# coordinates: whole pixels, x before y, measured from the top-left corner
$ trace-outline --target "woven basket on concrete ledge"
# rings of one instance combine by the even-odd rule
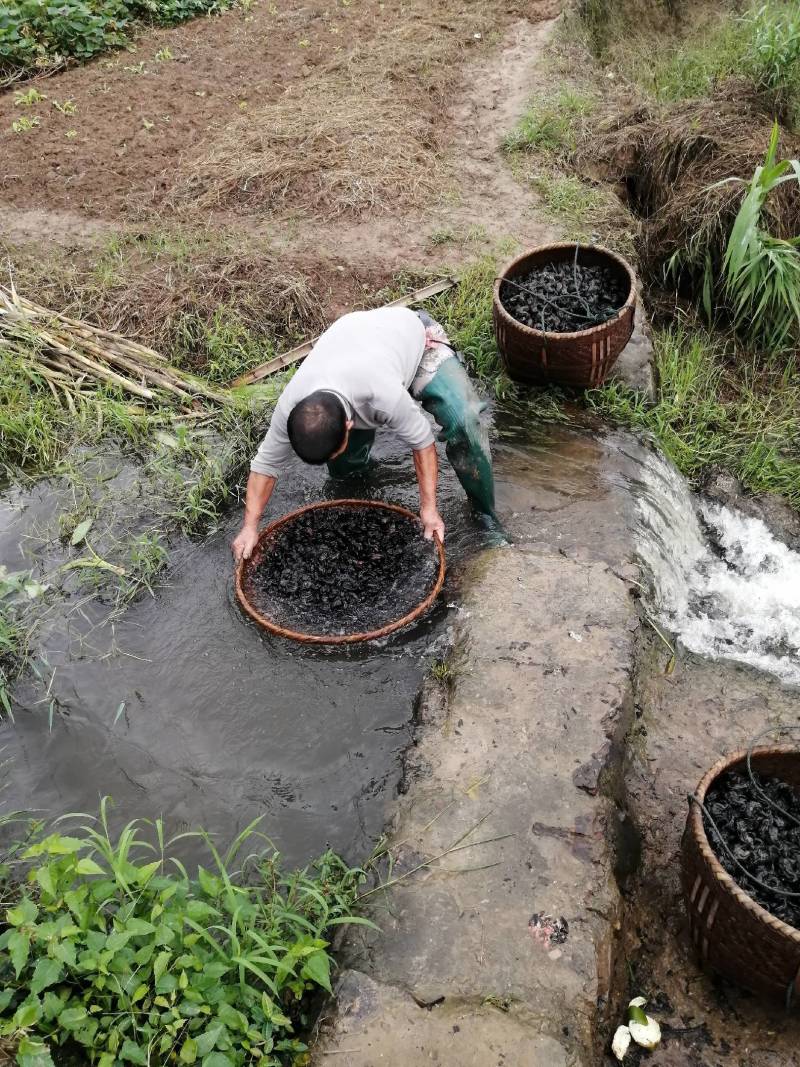
[[[597,326],[576,332],[554,333],[534,329],[521,323],[507,312],[499,298],[504,278],[515,279],[526,274],[536,265],[574,260],[576,251],[575,243],[559,243],[529,250],[511,261],[503,270],[494,287],[493,316],[497,342],[503,364],[509,376],[515,381],[534,384],[553,384],[581,388],[593,388],[601,385],[633,334],[636,300],[636,282],[633,270],[619,255],[598,246],[580,245],[578,262],[583,265],[594,264],[613,269],[626,284],[628,294],[625,304],[614,317]]]
[[[776,918],[752,899],[723,868],[708,840],[700,807],[692,801],[682,844],[682,876],[692,941],[703,963],[738,984],[790,1008],[800,1007],[800,931]],[[786,746],[753,749],[751,761],[753,770],[760,775],[776,776],[800,791],[800,751]],[[746,772],[747,752],[741,751],[719,761],[704,777],[694,795],[702,805],[711,785],[722,773],[734,769]]]

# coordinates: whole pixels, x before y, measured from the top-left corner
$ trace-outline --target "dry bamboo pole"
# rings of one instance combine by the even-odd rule
[[[14,290],[0,286],[0,332],[4,323],[8,324],[7,334],[18,341],[29,340],[25,331],[30,331],[46,352],[37,352],[38,362],[46,364],[49,357],[59,357],[54,365],[65,372],[85,378],[87,370],[96,376],[113,382],[134,395],[146,399],[157,399],[154,390],[165,390],[187,407],[192,405],[201,397],[223,404],[229,400],[225,394],[208,386],[200,380],[175,371],[160,353],[114,333],[48,310],[21,296]],[[117,372],[114,367],[136,377],[134,381]]]
[[[229,388],[235,388],[252,384],[264,378],[272,375],[304,359],[310,352],[318,337],[296,347],[252,369],[229,384]],[[409,307],[455,287],[458,283],[454,278],[445,278],[433,284],[417,290],[408,296],[387,303],[382,307]]]

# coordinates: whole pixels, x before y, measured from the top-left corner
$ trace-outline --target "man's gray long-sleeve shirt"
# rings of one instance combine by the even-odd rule
[[[283,391],[274,410],[268,431],[251,464],[251,471],[276,478],[294,454],[287,433],[287,418],[297,403],[312,393],[322,389],[341,397],[356,428],[366,429],[389,428],[411,449],[420,450],[433,443],[434,437],[428,420],[409,392],[424,352],[426,340],[425,328],[417,315],[407,308],[386,308],[346,314],[321,335],[311,352]]]

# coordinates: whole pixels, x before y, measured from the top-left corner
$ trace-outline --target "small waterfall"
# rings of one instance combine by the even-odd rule
[[[655,618],[673,632],[686,649],[704,656],[734,660],[772,674],[789,683],[800,684],[800,555],[778,540],[760,519],[745,516],[736,510],[705,499],[693,497],[681,475],[659,452],[642,450],[633,487],[638,514],[637,551],[650,573],[649,607]]]

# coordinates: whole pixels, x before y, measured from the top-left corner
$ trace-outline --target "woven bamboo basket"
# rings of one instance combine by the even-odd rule
[[[509,376],[516,381],[533,384],[554,384],[579,388],[592,388],[601,385],[633,333],[636,301],[636,281],[634,272],[628,263],[618,255],[599,246],[581,245],[578,252],[579,263],[612,267],[628,285],[628,295],[625,303],[616,316],[597,326],[576,332],[562,333],[544,332],[524,325],[507,312],[500,300],[501,284],[505,278],[515,279],[527,273],[534,265],[574,260],[577,246],[573,243],[562,243],[533,248],[508,263],[494,284],[493,317],[497,342],[503,364]]]
[[[702,963],[740,985],[773,1001],[781,1002],[789,1008],[800,1006],[800,930],[784,923],[754,901],[723,868],[707,838],[701,808],[692,801],[682,844],[682,878],[692,941]],[[781,746],[754,749],[751,757],[752,767],[759,775],[775,775],[800,790],[800,752],[795,748]],[[746,770],[747,752],[741,751],[720,760],[704,777],[694,795],[702,805],[712,783],[722,774],[730,769]]]
[[[410,612],[379,629],[362,633],[321,635],[292,630],[278,624],[257,610],[248,596],[249,575],[258,565],[273,534],[282,527],[294,521],[303,514],[314,510],[340,508],[369,508],[394,512],[419,524],[419,519],[414,513],[403,507],[378,501],[351,499],[341,499],[304,506],[274,521],[260,533],[258,542],[249,560],[241,560],[236,568],[235,585],[237,598],[242,608],[250,618],[267,631],[281,637],[304,643],[332,645],[350,644],[382,638],[399,630],[420,618],[433,604],[440,592],[444,582],[446,566],[445,552],[441,540],[435,539],[435,549],[438,559],[438,567],[434,584],[425,598]]]

